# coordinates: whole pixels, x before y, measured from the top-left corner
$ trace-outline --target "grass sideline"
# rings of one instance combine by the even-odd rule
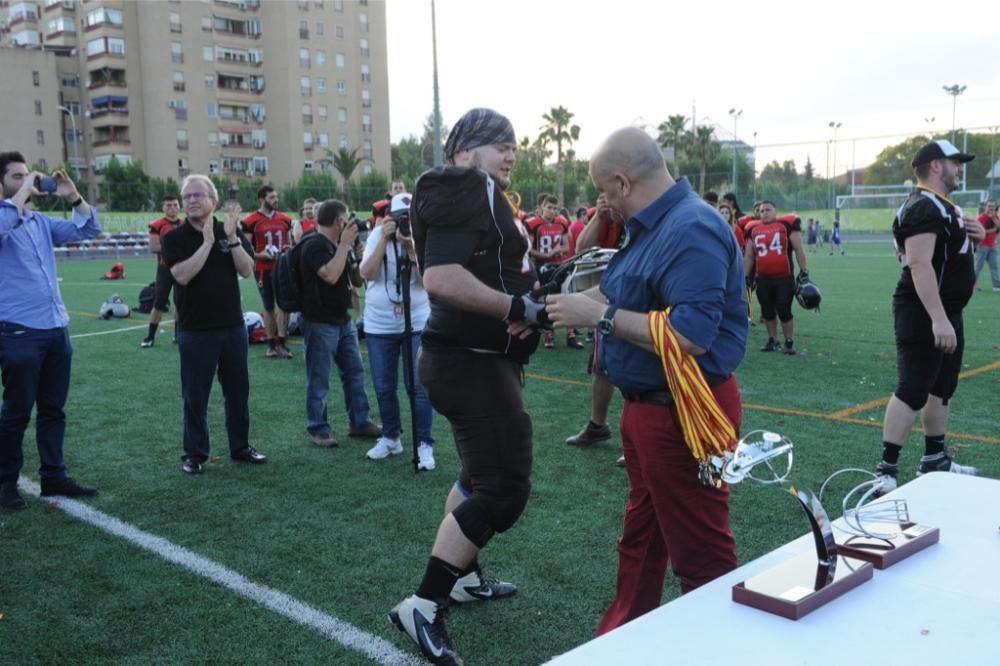
[[[313,448],[304,436],[304,367],[299,344],[291,361],[265,360],[262,347],[250,347],[252,442],[272,458],[264,467],[239,466],[226,459],[221,401],[216,388],[209,416],[215,458],[201,477],[188,477],[179,471],[181,415],[178,361],[167,327],[151,350],[137,347],[145,331],[109,332],[145,323],[142,314],[116,323],[96,319],[97,307],[114,291],[134,305],[140,288],[154,277],[153,260],[127,260],[127,282],[99,282],[106,265],[95,261],[59,263],[63,295],[73,315],[71,333],[75,337],[66,452],[70,473],[102,490],[88,505],[180,545],[387,640],[411,655],[417,652],[384,618],[388,609],[418,584],[446,494],[455,478],[458,464],[445,419],[435,420],[438,470],[414,476],[406,455],[374,463],[363,458],[370,442],[348,438],[336,381],[331,396],[331,418],[342,446],[331,451]],[[14,664],[245,663],[371,663],[364,656],[33,499],[27,511],[0,514],[0,662]],[[474,663],[536,664],[587,641],[613,592],[618,537],[627,486],[624,473],[613,466],[619,440],[579,451],[562,443],[586,421],[590,399],[584,352],[561,347],[538,351],[529,366],[525,394],[536,432],[532,497],[519,524],[494,540],[481,559],[489,571],[519,583],[520,595],[506,602],[455,609],[447,626],[461,654]],[[816,491],[828,473],[846,467],[871,468],[879,454],[881,407],[858,408],[890,394],[895,377],[889,298],[899,272],[889,244],[847,245],[847,256],[810,255],[810,272],[825,296],[820,314],[796,310],[798,358],[759,353],[764,328],[755,326],[739,376],[746,404],[743,432],[763,427],[786,433],[797,444],[795,481]],[[966,313],[965,377],[955,397],[951,439],[963,463],[978,465],[985,476],[1000,478],[1000,429],[991,397],[1000,389],[996,339],[1000,294],[976,293]],[[750,561],[808,530],[793,500],[771,489],[742,484],[733,488],[732,513],[741,562]],[[912,479],[922,447],[916,433],[902,454],[902,479]],[[32,428],[25,438],[25,476],[38,479]],[[259,310],[259,298],[252,282],[242,282],[245,309]],[[669,575],[664,600],[679,594]],[[617,397],[611,415],[621,413]]]

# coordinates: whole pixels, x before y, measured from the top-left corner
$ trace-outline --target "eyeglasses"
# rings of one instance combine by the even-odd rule
[[[198,191],[184,193],[182,197],[185,202],[193,201],[197,201],[209,195],[207,193]]]

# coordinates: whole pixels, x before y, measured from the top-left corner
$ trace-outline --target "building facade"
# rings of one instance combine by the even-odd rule
[[[21,68],[0,67],[0,83],[16,77],[19,91],[29,86],[43,105],[37,119],[33,103],[5,94],[0,106],[5,117],[16,100],[18,116],[44,134],[47,150],[51,131],[60,156],[44,155],[49,163],[67,160],[94,182],[113,155],[123,162],[140,160],[149,175],[178,178],[194,171],[232,177],[258,176],[279,184],[296,181],[304,170],[330,170],[329,155],[341,148],[356,149],[363,159],[357,176],[375,170],[391,174],[385,15],[385,3],[362,0],[166,0],[155,2],[128,0],[39,0],[32,2],[6,0],[0,10],[4,46],[0,58],[6,63],[12,52],[27,63]],[[8,147],[31,143],[23,129],[7,127],[0,139]],[[38,71],[38,87],[29,73]]]

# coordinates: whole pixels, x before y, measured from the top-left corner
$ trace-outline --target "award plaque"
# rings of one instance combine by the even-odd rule
[[[836,548],[839,553],[869,562],[879,570],[883,570],[939,541],[939,529],[914,522],[910,518],[906,501],[899,499],[878,499],[879,481],[875,475],[865,470],[855,469],[845,469],[834,473],[824,483],[820,493],[821,499],[826,488],[836,476],[847,473],[858,473],[871,478],[849,490],[842,502],[844,527],[836,526],[840,533],[836,540]]]
[[[812,491],[789,484],[785,490],[795,497],[809,520],[816,552],[802,554],[733,586],[732,591],[733,601],[790,619],[797,620],[873,577],[873,567],[868,562],[851,557],[840,557],[829,517],[818,498]],[[783,485],[791,470],[793,443],[778,433],[755,430],[740,441],[734,454],[723,463],[721,476],[729,485],[748,478],[757,483]]]

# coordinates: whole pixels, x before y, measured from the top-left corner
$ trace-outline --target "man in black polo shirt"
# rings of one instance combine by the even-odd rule
[[[949,400],[956,390],[962,363],[964,340],[962,312],[972,295],[975,281],[973,243],[985,237],[985,231],[975,218],[962,215],[961,209],[947,196],[960,186],[964,165],[975,157],[964,154],[946,140],[931,141],[919,149],[911,164],[918,181],[917,187],[900,208],[893,223],[894,240],[903,270],[893,297],[897,359],[897,386],[886,408],[883,425],[883,456],[876,469],[880,482],[880,494],[897,488],[898,459],[903,445],[910,435],[916,415],[920,413],[925,435],[925,450],[917,474],[939,471],[976,475],[976,468],[954,463],[943,448],[950,410]]]
[[[523,366],[538,345],[538,331],[524,323],[537,323],[543,305],[527,296],[536,280],[528,252],[529,245],[516,223],[512,207],[502,191],[509,187],[516,145],[514,130],[507,118],[489,109],[472,109],[453,128],[444,147],[449,166],[435,168],[423,174],[417,184],[411,208],[411,221],[425,287],[431,298],[431,314],[423,333],[417,374],[433,407],[450,421],[461,463],[459,479],[449,494],[424,577],[415,594],[401,601],[390,613],[390,619],[416,642],[426,658],[437,664],[461,664],[443,624],[443,612],[448,603],[507,598],[516,592],[514,585],[482,576],[476,556],[496,533],[506,531],[517,521],[529,497],[532,459],[532,425],[522,400]]]
[[[207,409],[213,378],[218,375],[225,399],[225,421],[232,460],[257,464],[266,462],[266,457],[249,445],[249,383],[247,362],[248,340],[242,314],[238,276],[249,277],[253,269],[251,247],[238,230],[239,206],[234,204],[227,210],[224,223],[213,217],[218,201],[217,189],[206,175],[187,176],[182,185],[182,198],[188,222],[162,238],[162,255],[175,281],[182,396],[184,404],[183,471],[190,474],[200,473],[209,456],[209,436],[207,424]]]
[[[365,374],[359,346],[357,330],[349,312],[351,305],[351,284],[362,285],[356,257],[353,252],[359,231],[357,225],[348,222],[347,205],[337,200],[327,200],[320,205],[316,213],[317,233],[304,237],[299,267],[302,284],[302,313],[307,382],[306,406],[308,434],[314,445],[322,447],[334,447],[339,443],[332,435],[327,413],[327,397],[331,367],[334,361],[338,367],[348,412],[351,436],[380,437],[382,431],[371,421],[369,403],[365,390]]]

